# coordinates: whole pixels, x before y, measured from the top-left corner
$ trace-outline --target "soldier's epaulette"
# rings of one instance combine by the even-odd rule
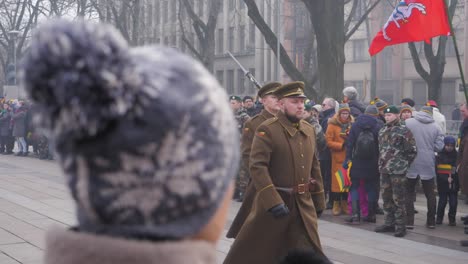
[[[267,126],[272,124],[278,121],[278,118],[277,117],[274,117],[270,118],[264,121],[262,124],[263,125]]]

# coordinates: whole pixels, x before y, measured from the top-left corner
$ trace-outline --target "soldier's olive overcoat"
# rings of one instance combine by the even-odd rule
[[[252,143],[254,138],[255,132],[259,125],[268,119],[275,116],[266,110],[262,110],[259,114],[253,117],[246,122],[242,131],[241,146],[242,162],[242,166],[246,166],[243,169],[249,170],[249,161]],[[233,221],[231,226],[226,235],[227,238],[235,238],[239,232],[247,217],[251,210],[253,202],[255,197],[256,191],[253,183],[251,181],[247,187],[243,200],[242,204],[236,216]]]
[[[297,128],[287,119],[283,113],[278,113],[277,117],[269,119],[261,124],[256,131],[250,156],[250,171],[253,182],[257,191],[251,211],[225,259],[225,264],[235,264],[246,263],[265,264],[278,263],[279,259],[289,251],[298,248],[313,249],[323,255],[317,229],[317,218],[316,211],[322,210],[325,206],[322,180],[319,163],[316,156],[316,141],[314,127],[302,120]],[[308,183],[311,179],[317,181],[312,190],[303,194],[289,194],[278,190],[274,187],[291,187],[303,183]],[[290,211],[290,215],[277,219],[268,210],[274,206],[286,203]],[[315,199],[316,208],[312,199]]]

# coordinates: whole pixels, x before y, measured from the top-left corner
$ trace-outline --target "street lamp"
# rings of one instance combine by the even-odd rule
[[[13,41],[13,61],[15,76],[14,81],[14,85],[18,84],[17,83],[16,78],[17,61],[16,50],[16,43],[17,37],[21,32],[17,30],[12,30],[8,32]]]

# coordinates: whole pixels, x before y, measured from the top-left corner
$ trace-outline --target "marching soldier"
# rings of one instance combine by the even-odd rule
[[[276,263],[292,249],[312,249],[318,254],[324,257],[318,233],[317,218],[317,213],[325,208],[325,200],[319,163],[316,154],[316,142],[314,128],[302,119],[304,110],[304,84],[300,82],[294,82],[279,87],[275,93],[279,100],[281,110],[276,117],[264,121],[257,129],[253,141],[249,163],[252,180],[256,190],[256,194],[251,212],[243,225],[224,262],[226,264],[250,263],[261,264],[267,264]]]
[[[399,109],[393,105],[384,110],[386,123],[379,133],[379,170],[381,174],[381,187],[383,190],[382,197],[384,205],[385,217],[384,225],[376,227],[375,232],[394,232],[394,237],[402,237],[406,235],[406,209],[405,204],[407,197],[407,183],[406,172],[417,155],[416,143],[412,133],[407,127],[400,122],[399,117]]]
[[[250,212],[255,195],[256,192],[254,186],[251,182],[249,184],[250,178],[248,173],[249,167],[249,162],[251,147],[255,132],[259,125],[266,120],[274,117],[279,110],[278,99],[273,93],[277,88],[281,86],[281,83],[277,82],[273,82],[265,85],[258,91],[258,97],[261,98],[264,108],[261,113],[248,120],[244,125],[241,142],[242,164],[241,170],[245,172],[245,178],[241,179],[242,187],[246,186],[245,190],[245,195],[240,194],[243,199],[243,202],[226,236],[229,238],[235,238],[244,223],[245,220]]]

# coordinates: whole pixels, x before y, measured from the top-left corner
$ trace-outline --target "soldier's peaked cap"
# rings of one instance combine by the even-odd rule
[[[279,82],[271,82],[264,85],[264,86],[260,88],[258,92],[258,96],[261,98],[267,95],[274,93],[278,87],[280,87],[282,84]]]
[[[299,81],[295,82],[293,82],[283,85],[277,89],[275,93],[278,97],[279,99],[289,97],[293,97],[306,98],[305,94],[304,93],[304,83]]]

